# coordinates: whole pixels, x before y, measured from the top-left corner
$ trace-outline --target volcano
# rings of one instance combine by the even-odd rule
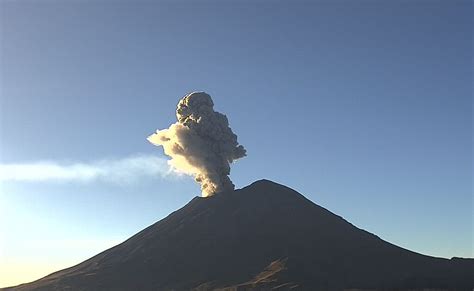
[[[208,198],[196,197],[182,208],[143,230],[122,243],[99,254],[73,267],[56,272],[36,281],[5,289],[10,290],[307,290],[381,289],[388,290],[412,289],[471,290],[474,286],[474,260],[459,258],[446,259],[427,256],[410,251],[391,244],[368,232],[354,226],[342,218],[315,204],[294,190],[267,180],[260,180],[242,189],[221,193]]]

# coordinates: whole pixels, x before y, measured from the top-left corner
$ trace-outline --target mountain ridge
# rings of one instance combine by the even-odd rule
[[[343,218],[316,204],[291,188],[263,179],[241,189],[218,194],[210,197],[195,197],[189,203],[134,235],[125,241],[77,265],[51,274],[34,282],[8,288],[3,290],[102,290],[106,289],[121,290],[135,289],[140,290],[310,290],[318,289],[341,290],[350,288],[367,289],[373,288],[394,289],[420,288],[459,289],[471,290],[474,285],[472,275],[474,260],[457,258],[447,259],[422,255],[384,241],[377,236],[355,226]]]

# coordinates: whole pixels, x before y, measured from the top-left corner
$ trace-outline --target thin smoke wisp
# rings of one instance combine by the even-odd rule
[[[105,159],[88,162],[62,163],[54,161],[41,161],[26,163],[22,163],[0,164],[0,182],[81,182],[86,183],[96,181],[102,181],[116,184],[120,184],[132,182],[144,177],[150,177],[174,175],[174,173],[164,159],[149,155],[139,155],[130,157],[118,159]]]

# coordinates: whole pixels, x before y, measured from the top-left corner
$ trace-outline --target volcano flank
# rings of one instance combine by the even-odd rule
[[[182,208],[143,230],[122,243],[99,254],[73,267],[56,272],[36,281],[4,290],[231,290],[289,290],[400,289],[427,289],[471,290],[474,286],[474,260],[458,258],[448,259],[430,257],[404,249],[389,243],[372,234],[354,226],[342,218],[315,204],[294,190],[267,180],[260,180],[242,189],[224,192],[207,198],[196,197]]]

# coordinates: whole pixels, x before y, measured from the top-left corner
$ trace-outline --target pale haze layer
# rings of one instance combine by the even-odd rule
[[[176,115],[178,121],[167,129],[159,130],[147,138],[151,143],[158,146],[163,146],[165,154],[171,157],[170,164],[178,171],[194,176],[196,181],[201,184],[202,195],[206,197],[217,193],[234,189],[234,185],[229,177],[230,171],[230,164],[234,161],[245,156],[246,152],[243,146],[238,144],[237,137],[231,130],[227,117],[213,109],[214,104],[210,95],[203,92],[193,92],[182,98],[177,105]]]

